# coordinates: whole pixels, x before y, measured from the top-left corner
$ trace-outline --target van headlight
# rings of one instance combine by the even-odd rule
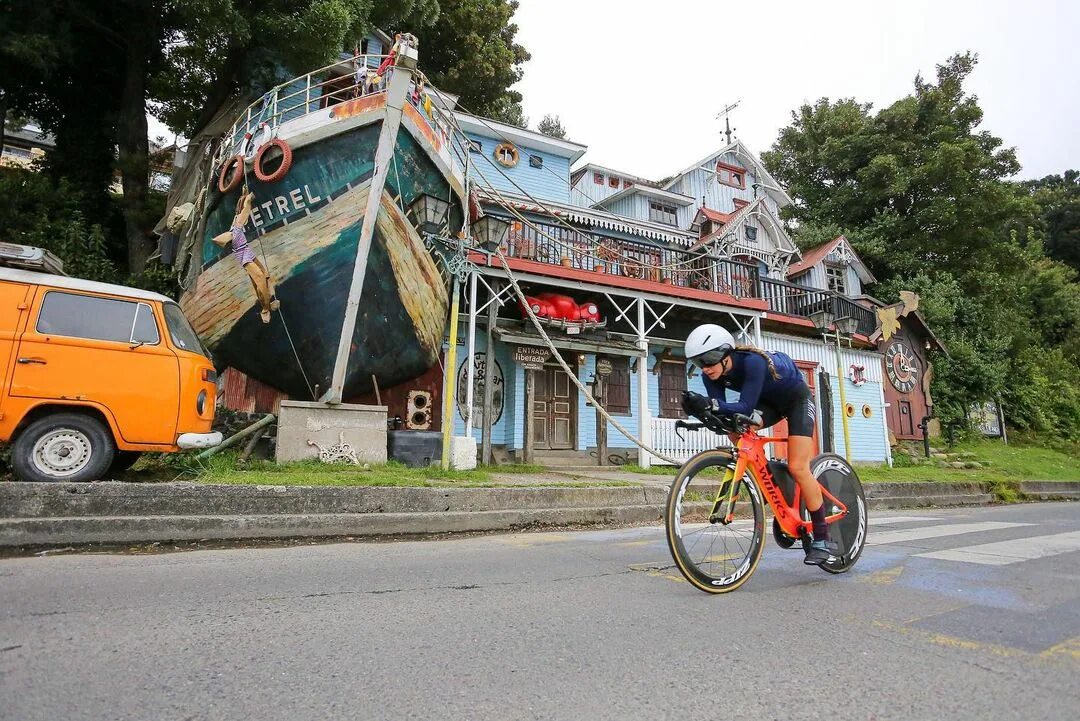
[[[201,390],[197,397],[196,406],[198,415],[201,416],[203,415],[206,407],[207,395],[206,390]]]

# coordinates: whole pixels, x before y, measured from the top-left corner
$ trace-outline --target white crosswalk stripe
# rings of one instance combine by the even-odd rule
[[[874,515],[870,515],[869,522],[871,526],[888,525],[896,525],[904,523],[930,521],[935,521],[942,520],[936,517],[918,516],[901,516],[879,517]]]
[[[988,522],[945,524],[908,529],[902,529],[872,533],[868,536],[867,545],[872,546],[903,543],[912,541],[1004,529],[1035,525],[1027,523]]]
[[[1080,531],[1030,537],[1013,540],[982,544],[952,549],[916,554],[918,557],[990,565],[1007,565],[1027,560],[1032,560],[1080,550]]]

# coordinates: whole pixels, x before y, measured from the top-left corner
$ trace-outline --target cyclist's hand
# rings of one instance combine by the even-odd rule
[[[699,416],[707,412],[717,411],[718,407],[715,400],[692,391],[686,391],[683,393],[682,406],[683,410],[688,414],[694,416]]]

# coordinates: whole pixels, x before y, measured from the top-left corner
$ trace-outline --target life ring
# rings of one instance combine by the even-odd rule
[[[289,171],[292,161],[292,152],[287,142],[279,138],[274,138],[260,147],[253,161],[253,167],[256,178],[262,182],[271,183],[281,180]],[[266,152],[272,148],[277,148],[281,154],[280,165],[274,170],[268,173],[264,171],[263,164],[266,159]]]
[[[242,155],[238,154],[231,157],[223,164],[219,175],[218,184],[218,188],[221,193],[228,193],[235,189],[242,183],[244,176],[244,159]]]

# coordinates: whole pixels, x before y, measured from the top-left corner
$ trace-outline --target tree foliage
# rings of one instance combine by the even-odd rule
[[[521,108],[522,94],[509,88],[523,76],[522,66],[531,56],[524,47],[514,41],[518,26],[510,20],[520,4],[515,0],[439,0],[440,12],[438,21],[416,32],[420,43],[420,66],[436,87],[458,95],[461,107],[465,111],[524,127],[526,121]]]
[[[558,115],[546,114],[536,128],[541,133],[556,138],[565,139],[567,131],[562,124]]]
[[[1077,248],[1077,176],[1072,172],[1027,184],[1008,180],[1020,170],[1015,151],[980,126],[983,115],[976,98],[965,91],[964,82],[976,65],[974,54],[956,55],[938,67],[935,82],[916,77],[913,92],[879,111],[854,99],[822,100],[800,107],[763,160],[775,177],[787,187],[796,204],[785,212],[797,241],[804,249],[844,233],[881,282],[873,294],[888,300],[904,288],[918,292],[923,300],[921,311],[950,352],[934,359],[936,411],[948,425],[961,426],[972,403],[1001,398],[1011,423],[1048,434],[1080,438],[1080,341],[1080,287],[1075,270],[1058,261],[1073,259]]]

